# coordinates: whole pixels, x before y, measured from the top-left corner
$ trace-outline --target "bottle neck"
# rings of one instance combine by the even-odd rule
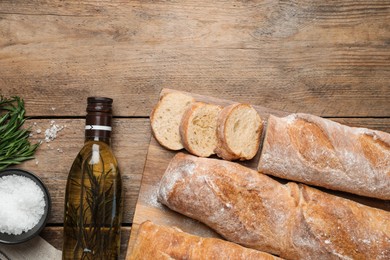
[[[85,137],[85,142],[93,141],[98,142],[103,142],[110,146],[111,144],[111,138],[94,137],[93,137]]]
[[[97,112],[93,111],[95,112],[88,112],[87,117],[86,115],[85,136],[85,141],[101,141],[106,143],[110,146],[111,132],[112,128],[111,125],[112,115],[111,113]]]

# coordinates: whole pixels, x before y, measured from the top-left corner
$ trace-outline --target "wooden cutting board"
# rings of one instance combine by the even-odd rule
[[[160,180],[166,169],[170,161],[178,151],[170,151],[160,146],[154,137],[152,137],[150,143],[144,169],[140,190],[132,226],[130,239],[128,244],[127,257],[130,256],[140,224],[149,219],[156,224],[178,227],[186,232],[204,237],[220,237],[219,235],[203,224],[198,221],[189,218],[173,211],[164,206],[157,201],[157,197]],[[335,194],[355,200],[361,203],[380,208],[390,211],[390,203],[378,200],[359,197],[353,195],[337,192],[327,190],[327,192]],[[192,93],[184,93],[193,96],[196,100],[225,106],[234,103],[233,101],[224,100]],[[289,113],[270,109],[260,106],[254,106],[257,111],[266,124],[266,120],[270,114],[278,116],[284,116]],[[253,160],[239,163],[253,169],[257,168],[260,152]],[[162,89],[160,96],[165,93],[175,91],[170,89]]]

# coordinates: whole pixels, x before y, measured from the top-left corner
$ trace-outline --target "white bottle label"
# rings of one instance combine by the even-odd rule
[[[95,125],[86,125],[85,128],[85,130],[97,130],[112,131],[112,127],[111,126]]]

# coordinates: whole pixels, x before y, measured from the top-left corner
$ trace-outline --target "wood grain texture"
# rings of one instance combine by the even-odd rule
[[[156,224],[172,226],[176,226],[189,233],[206,237],[221,237],[203,224],[197,221],[173,211],[163,205],[157,201],[158,190],[160,181],[170,161],[176,153],[175,151],[170,151],[162,147],[153,137],[150,143],[146,161],[134,218],[132,225],[132,231],[129,242],[128,251],[127,253],[130,254],[135,240],[139,225],[146,220],[150,220]],[[362,197],[340,192],[321,189],[321,190],[356,201],[360,203],[390,211],[390,202],[386,201]],[[232,101],[224,100],[196,94],[192,96],[198,101],[222,105],[227,105],[232,103]],[[264,121],[270,113],[282,116],[286,114],[285,112],[272,110],[261,106],[254,106]],[[260,152],[254,159],[239,163],[256,171],[258,163]],[[163,89],[161,94],[175,90]],[[355,121],[350,124],[358,126],[359,122]],[[339,121],[344,121],[344,123],[349,121],[344,119]]]
[[[390,49],[390,1],[384,1],[262,1],[130,1],[125,3],[121,1],[7,1],[0,1],[0,88],[3,95],[16,94],[25,96],[30,116],[83,116],[85,98],[90,95],[109,95],[115,99],[114,109],[117,116],[148,116],[162,88],[167,87],[214,96],[290,112],[305,112],[328,117],[390,117]]]
[[[41,237],[48,241],[53,246],[59,250],[62,250],[63,238],[62,240],[63,232],[63,228],[61,227],[46,227],[40,234]],[[121,244],[120,255],[119,259],[125,259],[128,241],[129,239],[131,228],[129,227],[122,227],[121,230]]]
[[[53,123],[65,128],[57,133],[57,138],[49,142],[43,142],[36,152],[36,158],[22,164],[19,167],[36,173],[48,187],[52,201],[52,210],[48,222],[59,224],[63,223],[63,217],[64,199],[66,183],[69,171],[73,161],[82,147],[84,142],[84,132],[85,120],[81,119],[55,119]],[[131,223],[133,217],[147,151],[148,144],[150,139],[149,119],[113,119],[112,145],[113,151],[117,158],[122,176],[124,192],[124,208],[123,223]],[[44,140],[44,133],[46,129],[50,128],[52,120],[42,119],[37,120],[29,120],[26,124],[32,126],[32,143],[40,140]]]
[[[29,120],[45,130],[53,119],[60,125],[68,125],[53,142],[43,144],[37,154],[38,165],[33,160],[19,166],[39,174],[48,185],[53,199],[53,209],[49,224],[62,225],[64,185],[71,163],[82,145],[86,97],[100,95],[114,98],[114,115],[121,117],[114,120],[113,148],[123,173],[126,196],[124,223],[132,223],[147,151],[160,156],[148,166],[161,165],[169,161],[171,154],[163,149],[152,139],[149,148],[150,132],[148,116],[162,88],[172,88],[208,96],[265,106],[276,111],[303,112],[324,116],[348,125],[365,127],[390,132],[390,2],[381,0],[303,1],[241,1],[237,0],[199,1],[124,1],[14,0],[1,0],[0,5],[0,95],[19,95],[26,100],[27,115],[41,118]],[[46,236],[48,241],[61,245],[61,235]],[[149,208],[148,214],[158,217],[158,212]],[[35,140],[41,139],[43,135],[34,134]],[[49,227],[46,235],[56,228]],[[157,176],[150,176],[152,182]]]

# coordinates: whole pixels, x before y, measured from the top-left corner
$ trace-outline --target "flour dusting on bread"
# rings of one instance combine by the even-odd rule
[[[158,197],[158,201],[164,204],[166,204],[169,197],[169,192],[173,191],[173,186],[178,182],[182,180],[188,175],[192,175],[194,172],[195,165],[192,161],[184,159],[185,155],[179,152],[174,158],[183,158],[183,160],[176,159],[171,161],[166,171],[171,173],[168,175],[164,175],[161,180],[160,183]]]
[[[178,154],[172,160],[163,178],[160,188],[161,202],[173,210],[204,223],[230,241],[252,248],[272,253],[286,258],[301,259],[334,259],[340,257],[344,259],[364,259],[368,258],[381,259],[388,259],[390,255],[390,213],[382,210],[365,206],[349,200],[325,193],[310,187],[293,183],[282,184],[265,175],[235,163],[216,159],[199,158],[191,155]],[[174,166],[184,167],[180,163],[191,164],[191,174],[181,174],[179,179]],[[164,190],[165,182],[169,186],[169,190]],[[174,184],[165,181],[174,178]]]
[[[390,199],[390,134],[378,131],[361,128],[355,128],[346,126],[333,121],[307,114],[294,114],[283,118],[278,118],[271,115],[268,120],[266,133],[260,158],[258,169],[261,172],[283,178],[323,187],[386,200]]]

